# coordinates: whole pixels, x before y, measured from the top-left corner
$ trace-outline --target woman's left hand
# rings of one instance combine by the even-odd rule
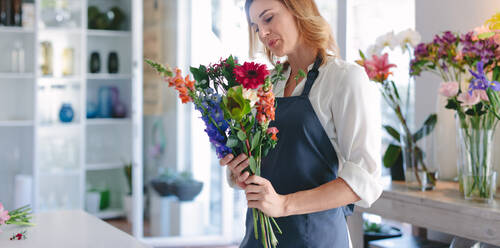
[[[260,176],[252,175],[245,182],[247,185],[245,189],[248,207],[251,208],[256,208],[260,210],[268,216],[273,217],[281,217],[286,216],[286,210],[287,196],[283,195],[277,194],[270,181]]]

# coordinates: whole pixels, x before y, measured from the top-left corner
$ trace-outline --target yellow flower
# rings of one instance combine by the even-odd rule
[[[500,12],[498,12],[495,14],[489,19],[484,24],[488,26],[490,30],[494,31],[496,30],[500,30]]]

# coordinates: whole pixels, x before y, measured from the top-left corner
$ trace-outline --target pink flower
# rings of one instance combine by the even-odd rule
[[[278,130],[276,127],[269,127],[266,132],[268,134],[272,134],[272,135],[271,139],[276,141],[277,140],[277,136],[276,136],[279,131]]]
[[[479,92],[476,91],[476,90],[471,93],[470,95],[468,92],[462,92],[457,98],[458,101],[462,102],[461,105],[462,106],[472,106],[480,102],[480,97]]]
[[[480,100],[485,101],[489,101],[489,98],[485,90],[474,90],[475,93],[476,91],[479,96]]]
[[[478,36],[485,33],[490,33],[491,31],[488,26],[483,25],[483,26],[478,27],[474,28],[474,33],[473,40],[478,40]]]
[[[452,97],[457,95],[459,90],[459,84],[456,82],[442,82],[439,91],[440,94],[446,97]]]
[[[4,223],[10,219],[10,217],[7,210],[5,210],[3,205],[4,204],[0,203],[0,225],[6,224]]]
[[[389,69],[397,66],[394,64],[389,64],[388,59],[388,54],[386,53],[381,56],[373,55],[372,56],[372,60],[365,60],[362,64],[365,68],[365,70],[370,80],[378,82],[382,82],[388,78],[388,76],[392,74],[392,72],[389,72]]]

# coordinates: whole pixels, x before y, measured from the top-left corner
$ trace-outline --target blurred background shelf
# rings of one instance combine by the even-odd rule
[[[32,120],[0,120],[0,128],[3,127],[32,127],[34,123]]]
[[[129,31],[121,31],[103,30],[98,30],[90,29],[88,30],[87,31],[87,35],[90,36],[103,37],[122,38],[127,38],[131,36],[131,32]]]
[[[124,167],[124,166],[123,162],[116,162],[112,163],[101,163],[87,164],[86,166],[86,170],[91,171],[107,170],[114,169],[119,169]]]
[[[93,119],[87,119],[86,122],[87,125],[127,125],[132,123],[130,119],[128,118],[97,118]]]

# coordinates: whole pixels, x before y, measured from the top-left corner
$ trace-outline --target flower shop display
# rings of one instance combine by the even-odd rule
[[[355,61],[365,68],[366,73],[371,81],[377,83],[383,98],[396,115],[401,127],[393,127],[389,125],[384,125],[384,128],[391,137],[394,138],[393,143],[389,145],[384,155],[383,160],[385,167],[392,167],[400,157],[402,157],[404,169],[404,175],[406,183],[409,187],[422,190],[430,190],[435,187],[437,179],[437,167],[427,164],[425,159],[426,155],[423,149],[419,146],[418,142],[432,132],[437,121],[437,115],[433,114],[428,117],[420,128],[415,132],[411,131],[411,126],[408,122],[407,106],[402,102],[400,91],[393,80],[388,76],[392,75],[391,68],[396,68],[396,65],[389,62],[388,53],[381,54],[386,47],[393,49],[397,46],[401,47],[403,53],[408,52],[410,57],[414,46],[420,41],[420,35],[416,32],[412,30],[405,30],[396,35],[391,32],[377,38],[377,42],[369,48],[367,53],[368,57],[360,50],[361,60]],[[407,95],[409,97],[411,88],[409,85]]]
[[[500,100],[498,92],[500,88],[500,28],[499,13],[487,21],[486,25],[476,28],[472,31],[462,34],[446,31],[440,35],[436,35],[431,42],[419,44],[414,53],[415,57],[411,64],[411,74],[417,76],[424,72],[431,72],[442,78],[443,82],[440,87],[439,93],[448,99],[446,108],[454,111],[457,125],[457,143],[459,152],[458,167],[458,176],[460,190],[466,199],[487,202],[491,202],[494,194],[496,181],[496,173],[493,169],[492,162],[493,135],[500,118],[499,109]]]

